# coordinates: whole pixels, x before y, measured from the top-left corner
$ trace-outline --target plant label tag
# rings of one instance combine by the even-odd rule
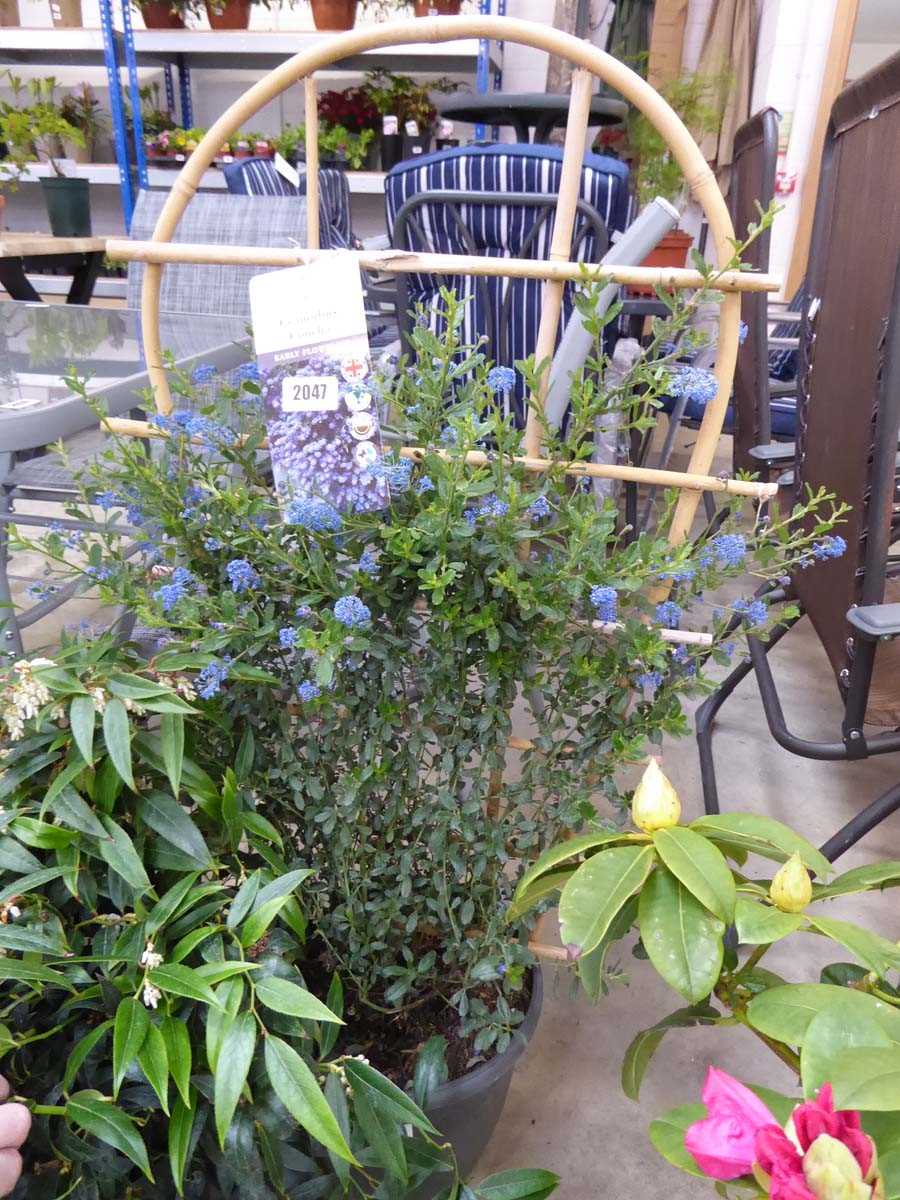
[[[378,471],[382,447],[366,326],[362,286],[358,264],[351,254],[337,253],[303,266],[256,275],[249,284],[253,329],[275,486],[282,504],[302,495],[325,499],[340,511],[364,511],[384,507],[389,501],[389,487]]]
[[[299,173],[296,168],[287,161],[281,154],[276,152],[273,163],[275,170],[288,182],[299,191],[300,185],[300,178]]]

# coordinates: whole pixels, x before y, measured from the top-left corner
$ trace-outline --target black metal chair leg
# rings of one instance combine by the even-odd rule
[[[841,855],[863,837],[874,829],[889,816],[900,809],[900,784],[895,784],[892,788],[867,806],[821,846],[821,852],[832,863]]]

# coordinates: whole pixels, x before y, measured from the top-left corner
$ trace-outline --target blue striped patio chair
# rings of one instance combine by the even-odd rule
[[[548,257],[562,169],[562,148],[546,145],[495,144],[442,151],[396,165],[386,178],[387,225],[392,247],[417,252],[542,259]],[[438,331],[441,286],[447,286],[467,301],[463,334],[466,344],[485,338],[485,352],[496,364],[510,367],[534,352],[540,318],[543,281],[536,280],[417,274],[399,276],[398,311],[402,332],[408,333],[414,319],[410,314],[420,307],[429,314],[432,328]],[[631,215],[627,165],[618,160],[588,153],[584,158],[572,257],[585,262],[598,262],[607,248],[610,234],[624,229]],[[525,383],[519,376],[508,400],[518,421],[525,421]],[[572,311],[574,287],[566,287],[561,333]]]

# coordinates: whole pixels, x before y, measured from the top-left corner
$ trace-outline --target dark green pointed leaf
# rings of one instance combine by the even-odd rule
[[[150,881],[142,862],[129,835],[110,816],[103,814],[100,818],[108,837],[97,842],[98,852],[111,868],[141,895],[150,889]]]
[[[84,761],[89,764],[93,762],[93,742],[96,712],[93,698],[85,695],[76,695],[71,701],[69,709],[69,716],[72,733],[75,742]]]
[[[487,1177],[475,1188],[475,1195],[481,1200],[545,1200],[554,1192],[560,1181],[558,1176],[546,1170],[530,1168],[506,1170]]]
[[[168,1096],[168,1082],[169,1070],[166,1044],[161,1030],[151,1023],[143,1044],[138,1054],[138,1062],[152,1088],[159,1098],[164,1112],[168,1115],[169,1111]]]
[[[234,896],[230,906],[226,923],[229,929],[233,929],[240,925],[250,911],[260,886],[261,878],[259,871],[254,871],[245,881]]]
[[[729,925],[734,919],[736,892],[734,877],[720,850],[709,840],[688,828],[676,826],[658,831],[652,836],[658,853],[669,870],[703,906],[724,922]]]
[[[270,1035],[265,1042],[265,1060],[268,1077],[275,1093],[294,1118],[314,1139],[353,1165],[358,1165],[312,1072],[295,1050],[280,1038]]]
[[[400,1194],[405,1196],[409,1178],[409,1173],[401,1129],[393,1118],[385,1112],[374,1107],[368,1093],[364,1090],[353,1093],[353,1108],[357,1124],[373,1154],[389,1175],[400,1182],[404,1189]]]
[[[164,992],[199,1001],[214,1006],[219,1004],[210,986],[195,971],[181,964],[165,964],[149,972],[150,982]]]
[[[242,978],[236,977],[220,984],[214,991],[220,1007],[215,1008],[211,1007],[207,1010],[206,1019],[205,1040],[207,1060],[213,1073],[217,1068],[219,1055],[223,1038],[240,1007],[244,992],[244,983]]]
[[[72,990],[72,984],[64,975],[53,969],[8,958],[0,958],[0,980],[9,980],[27,982],[44,982],[50,985]],[[49,952],[45,946],[40,951],[45,954]]]
[[[658,868],[644,887],[639,900],[639,922],[642,943],[653,965],[664,980],[691,1003],[696,1003],[708,996],[718,980],[723,961],[725,925],[698,902],[692,894],[666,869]]]
[[[91,1052],[106,1035],[112,1027],[114,1023],[112,1019],[108,1019],[79,1039],[74,1045],[68,1059],[62,1083],[63,1091],[68,1092],[71,1088],[79,1070]]]
[[[39,870],[17,878],[0,891],[0,905],[13,898],[26,895],[59,877],[63,874],[63,869],[59,867],[52,867]],[[64,851],[57,851],[58,854]]]
[[[145,1145],[137,1128],[131,1118],[114,1104],[101,1098],[94,1092],[85,1091],[73,1094],[66,1106],[66,1116],[84,1130],[125,1155],[138,1166],[148,1179],[153,1182]]]
[[[109,756],[117,772],[126,785],[134,790],[130,736],[131,732],[127,711],[122,700],[114,697],[107,701],[103,716],[103,733]]]
[[[437,1135],[437,1131],[425,1114],[409,1096],[374,1068],[358,1059],[348,1059],[345,1064],[345,1074],[354,1096],[364,1092],[375,1109],[382,1112],[398,1125],[411,1124],[428,1134]]]
[[[161,836],[174,845],[191,860],[197,868],[212,866],[212,858],[202,834],[192,819],[179,802],[161,792],[154,791],[143,795],[137,808],[141,820]]]
[[[161,718],[160,725],[161,746],[167,777],[172,787],[173,797],[179,794],[184,754],[184,717],[180,714],[164,713]]]
[[[440,1035],[433,1035],[426,1042],[419,1054],[416,1063],[413,1081],[413,1095],[416,1103],[421,1108],[425,1107],[436,1088],[448,1080],[448,1070],[446,1061],[447,1039]]]
[[[707,1116],[706,1106],[702,1104],[689,1104],[672,1109],[662,1117],[651,1122],[649,1129],[650,1140],[660,1155],[684,1172],[697,1177],[705,1178],[694,1159],[685,1148],[684,1141],[686,1131],[689,1126]]]
[[[199,872],[194,872],[183,877],[167,891],[153,907],[147,917],[145,923],[146,934],[151,937],[167,923],[174,915],[199,876]]]
[[[183,1179],[190,1149],[197,1106],[197,1093],[192,1090],[189,1103],[186,1104],[180,1095],[176,1097],[173,1108],[168,1130],[168,1152],[170,1168],[178,1195],[183,1197]]]
[[[256,1019],[252,1013],[245,1012],[237,1015],[226,1031],[221,1046],[215,1077],[214,1100],[215,1120],[220,1146],[224,1148],[226,1137],[239,1099],[245,1084],[255,1049],[257,1033]]]
[[[148,1011],[141,1002],[131,997],[121,999],[116,1012],[113,1037],[113,1092],[117,1095],[127,1069],[136,1058],[143,1044],[150,1025]]]
[[[655,851],[652,845],[616,847],[602,851],[581,865],[564,888],[560,899],[559,910],[562,939],[565,944],[576,946],[583,953],[588,953],[600,943],[615,917],[632,894],[642,887],[654,863]]]
[[[343,1024],[342,1020],[306,989],[278,976],[268,976],[255,981],[255,991],[257,999],[266,1007],[276,1012],[305,1019]]]
[[[54,928],[33,928],[17,925],[0,926],[0,948],[7,950],[16,950],[24,953],[35,952],[61,958],[66,952],[67,948],[59,933]],[[14,970],[11,974],[11,978],[22,977]],[[21,965],[14,962],[13,967]],[[5,965],[7,959],[1,961]]]
[[[638,1101],[642,1081],[653,1055],[669,1029],[714,1024],[721,1019],[721,1014],[709,1005],[697,1005],[674,1012],[653,1026],[638,1033],[629,1045],[624,1058],[621,1073],[622,1090],[632,1100]]]
[[[525,891],[517,891],[516,896],[509,906],[506,913],[506,921],[511,923],[518,920],[536,905],[562,889],[574,873],[575,868],[548,871],[534,880]]]
[[[189,1031],[184,1022],[173,1017],[166,1017],[160,1027],[165,1044],[169,1071],[180,1095],[185,1104],[190,1104],[190,1079],[192,1064],[192,1049]]]
[[[96,838],[106,838],[106,831],[93,811],[72,786],[65,786],[48,807],[59,820],[74,829]]]
[[[288,895],[280,895],[272,898],[260,907],[256,907],[244,921],[240,930],[240,937],[241,945],[246,948],[252,946],[261,939],[286,903],[288,899]]]

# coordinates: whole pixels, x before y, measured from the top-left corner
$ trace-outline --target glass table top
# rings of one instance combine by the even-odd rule
[[[39,413],[48,426],[42,441],[47,442],[69,431],[53,429],[53,413],[61,414],[73,404],[84,410],[65,382],[64,376],[73,367],[80,378],[88,378],[88,393],[122,394],[110,408],[122,412],[137,402],[137,394],[146,384],[139,311],[135,310],[6,302],[0,304],[0,422]],[[160,331],[163,350],[171,352],[176,362],[199,365],[207,354],[218,369],[233,368],[253,358],[248,321],[240,317],[190,314],[160,314]]]

